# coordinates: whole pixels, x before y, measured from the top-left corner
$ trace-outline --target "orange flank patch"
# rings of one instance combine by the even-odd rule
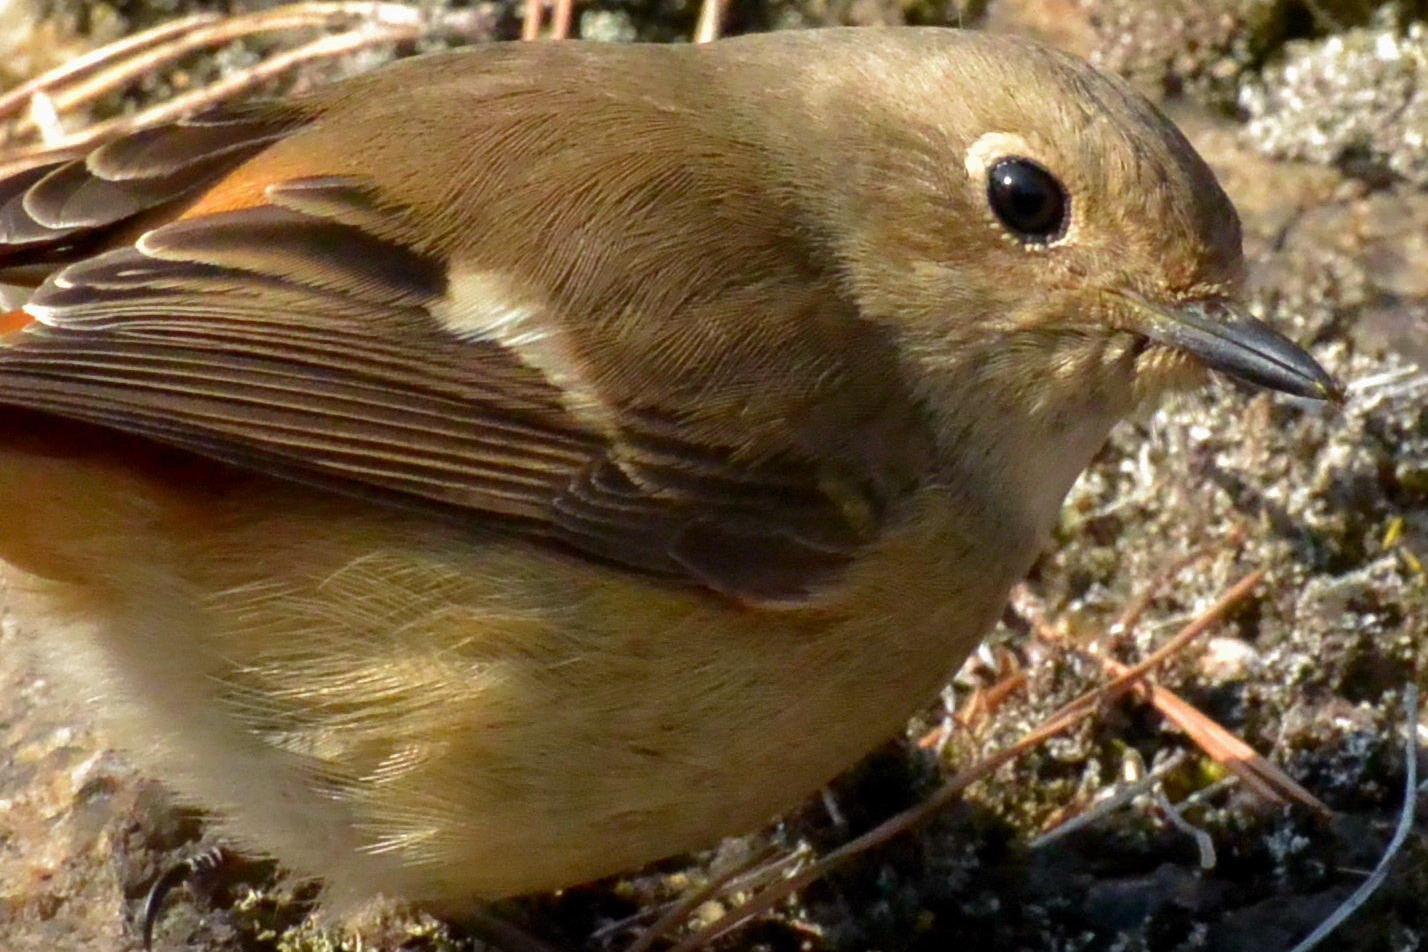
[[[0,313],[0,337],[19,331],[30,324],[35,319],[22,309],[18,309],[7,313]]]
[[[179,215],[180,219],[228,211],[234,211],[267,204],[266,189],[269,184],[318,175],[331,174],[331,162],[323,163],[321,156],[314,157],[289,148],[286,141],[281,141],[243,164],[211,187]]]

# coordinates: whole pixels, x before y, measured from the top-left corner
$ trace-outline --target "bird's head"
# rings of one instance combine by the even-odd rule
[[[1300,397],[1336,398],[1335,382],[1301,348],[1249,314],[1238,299],[1244,269],[1238,216],[1209,168],[1174,125],[1127,85],[1074,58],[1021,38],[943,30],[845,34],[846,51],[789,80],[799,109],[818,118],[818,134],[788,148],[817,153],[805,198],[843,239],[835,253],[864,315],[897,328],[928,378],[961,393],[981,394],[997,412],[1059,413],[1097,407],[1116,417],[1138,402],[1202,383],[1208,369]]]

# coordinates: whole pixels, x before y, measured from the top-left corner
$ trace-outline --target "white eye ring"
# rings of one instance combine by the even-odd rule
[[[965,169],[969,177],[975,182],[984,186],[991,166],[999,159],[1009,156],[1023,156],[1037,161],[1038,151],[1026,139],[1017,134],[1004,132],[991,132],[981,135],[968,149],[965,156]]]
[[[1066,219],[1057,236],[1049,242],[1027,241],[1010,232],[989,206],[986,210],[988,221],[993,224],[1004,237],[1030,252],[1039,252],[1069,243],[1074,240],[1077,225],[1076,206],[1070,184],[1056,175],[1054,165],[1039,157],[1044,151],[1019,134],[1006,132],[988,132],[979,137],[967,150],[964,159],[964,168],[978,195],[985,195],[991,168],[999,161],[1010,158],[1024,158],[1044,169],[1056,179],[1066,196]]]

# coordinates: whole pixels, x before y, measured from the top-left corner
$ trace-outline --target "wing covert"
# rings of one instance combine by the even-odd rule
[[[0,401],[144,436],[236,465],[399,505],[425,507],[483,530],[514,532],[613,565],[759,603],[803,600],[833,577],[874,533],[828,496],[819,462],[792,454],[739,458],[736,447],[703,446],[683,438],[681,423],[637,407],[615,407],[613,431],[572,414],[549,374],[497,340],[458,339],[431,311],[447,292],[446,263],[369,232],[358,224],[380,214],[363,183],[343,177],[290,181],[269,190],[273,203],[177,220],[146,232],[133,244],[83,258],[51,274],[26,307],[36,322],[0,341]]]

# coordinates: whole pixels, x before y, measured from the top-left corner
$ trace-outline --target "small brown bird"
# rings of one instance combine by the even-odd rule
[[[200,116],[0,181],[0,279],[38,285],[24,310],[0,319],[0,557],[17,567],[23,605],[52,620],[52,660],[141,764],[220,816],[228,833],[353,897],[382,893],[452,913],[477,900],[567,886],[710,843],[785,810],[895,731],[936,692],[988,628],[1045,540],[1065,492],[1122,414],[1168,389],[1198,385],[1206,367],[1303,397],[1330,397],[1334,384],[1308,355],[1233,304],[1242,265],[1237,215],[1202,160],[1153,106],[1083,63],[1020,39],[936,29],[863,29],[761,35],[700,46],[509,44],[418,58],[297,98]]]

